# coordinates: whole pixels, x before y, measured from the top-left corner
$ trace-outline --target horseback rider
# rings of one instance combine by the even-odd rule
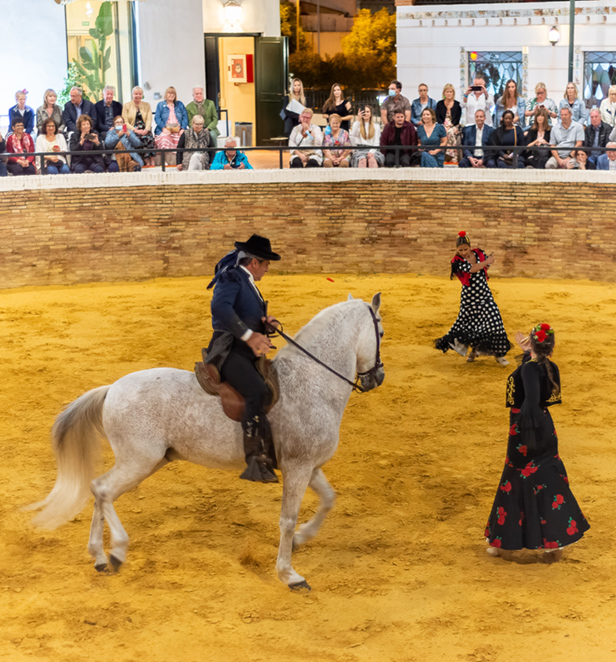
[[[235,242],[235,250],[225,256],[216,266],[214,279],[208,284],[208,289],[215,286],[211,307],[214,333],[207,349],[207,362],[217,367],[223,379],[245,398],[245,410],[241,421],[244,437],[244,448],[247,467],[239,478],[253,481],[268,482],[279,482],[274,470],[275,460],[271,430],[265,411],[272,395],[257,367],[257,360],[274,347],[265,332],[267,323],[276,325],[275,319],[267,314],[267,304],[255,284],[268,272],[270,261],[279,261],[281,256],[272,251],[269,239],[253,234],[247,242]]]

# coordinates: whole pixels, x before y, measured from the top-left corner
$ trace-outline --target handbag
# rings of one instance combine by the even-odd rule
[[[180,127],[178,123],[171,123],[166,126],[166,127],[171,134],[175,134],[179,132],[180,131]]]

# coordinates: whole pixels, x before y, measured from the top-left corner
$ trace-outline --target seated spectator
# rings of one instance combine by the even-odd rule
[[[551,169],[568,168],[567,164],[573,157],[573,148],[578,148],[582,146],[584,139],[584,128],[579,124],[572,122],[570,109],[567,106],[560,109],[560,122],[555,124],[552,128],[551,135],[551,142],[556,148],[551,151],[552,155],[546,163],[546,169]]]
[[[608,170],[615,174],[616,170],[616,142],[610,142],[606,145],[609,149],[597,159],[597,163],[596,170]]]
[[[525,115],[527,118],[534,114],[536,107],[544,107],[548,112],[551,124],[551,120],[558,117],[558,109],[556,103],[552,99],[547,97],[547,89],[545,83],[539,82],[535,87],[535,94],[537,95],[526,104]]]
[[[421,83],[418,88],[419,96],[420,97],[412,101],[411,110],[411,117],[409,121],[417,128],[421,124],[421,117],[424,109],[427,108],[436,109],[437,102],[428,96],[428,85]]]
[[[293,130],[300,122],[300,113],[288,109],[288,105],[292,102],[295,101],[305,108],[306,106],[306,101],[304,93],[302,81],[298,78],[294,78],[292,81],[287,100],[286,101],[282,113],[284,121],[284,134],[289,138]]]
[[[182,132],[188,128],[188,122],[187,113],[184,105],[181,101],[177,100],[177,93],[174,87],[170,86],[165,92],[165,99],[159,102],[156,109],[155,116],[156,129],[155,130],[155,143],[157,148],[162,149],[176,149]],[[170,153],[166,153],[165,157],[168,163],[174,163]]]
[[[66,162],[66,157],[61,153],[67,151],[67,145],[66,140],[63,134],[58,132],[56,121],[51,116],[44,121],[36,141],[36,152],[56,152],[56,154],[44,156],[44,162],[42,174],[70,174],[70,170]]]
[[[186,105],[188,126],[192,126],[192,120],[196,115],[200,115],[204,121],[204,127],[209,133],[215,147],[219,134],[218,127],[218,116],[214,102],[205,98],[203,87],[198,86],[193,88],[192,93],[193,97],[193,101]]]
[[[236,149],[236,141],[232,138],[228,138],[225,142],[225,147],[226,151],[219,151],[212,162],[211,166],[211,170],[249,169],[253,169],[244,153]]]
[[[460,103],[461,108],[466,110],[466,125],[467,127],[473,124],[475,120],[475,114],[477,110],[484,110],[485,124],[492,128],[492,119],[491,110],[494,104],[493,95],[489,94],[485,86],[485,78],[478,76],[474,78],[472,86],[468,87]]]
[[[144,95],[143,89],[139,86],[135,86],[132,91],[132,100],[123,105],[122,116],[129,130],[132,130],[139,139],[143,148],[152,149],[155,147],[154,137],[152,131],[152,113],[150,104],[142,100]],[[154,165],[155,153],[149,152],[142,156],[145,163],[145,167],[151,167]]]
[[[29,134],[25,132],[24,122],[21,115],[17,114],[13,117],[12,128],[12,133],[6,138],[6,149],[7,153],[17,155],[8,157],[7,169],[15,176],[36,174],[35,160],[35,156],[23,156],[23,154],[29,153],[33,153],[35,150],[34,142]]]
[[[98,133],[92,128],[93,122],[89,115],[83,114],[77,118],[75,130],[71,136],[69,144],[71,152],[83,152],[83,155],[73,155],[71,158],[71,167],[74,173],[83,173],[89,170],[95,173],[103,173],[105,170],[102,152],[102,145]],[[114,162],[114,171],[118,170],[117,163]]]
[[[95,130],[99,133],[101,139],[104,143],[107,132],[114,126],[114,120],[118,115],[122,115],[122,104],[114,100],[115,88],[110,85],[106,85],[103,90],[103,99],[95,104],[96,120]]]
[[[7,167],[4,161],[0,158],[0,177],[4,177],[8,175]],[[1,134],[0,135],[0,153],[6,152],[6,143]]]
[[[438,102],[435,110],[436,114],[436,122],[443,125],[446,131],[447,141],[447,146],[458,146],[460,143],[460,135],[461,131],[460,127],[461,111],[460,103],[455,98],[455,89],[453,85],[448,83],[443,87],[443,98]],[[453,163],[457,163],[459,159],[459,149],[448,149],[446,152],[447,159]]]
[[[411,121],[412,106],[408,99],[401,94],[402,82],[395,80],[390,83],[388,90],[388,97],[382,104],[380,110],[381,119],[383,126],[392,121],[395,109],[404,111],[406,121]]]
[[[317,167],[321,167],[323,160],[322,150],[316,148],[321,146],[323,142],[323,136],[320,127],[311,123],[313,112],[310,108],[305,108],[299,116],[299,123],[291,132],[289,139],[289,147],[295,147],[290,153],[290,168]]]
[[[573,151],[573,158],[568,162],[567,167],[568,169],[591,170],[595,170],[596,166],[588,160],[588,155],[587,150],[583,147],[580,148]]]
[[[405,120],[405,115],[403,111],[399,110],[394,113],[394,117],[392,121],[385,125],[380,139],[381,151],[385,158],[384,167],[394,167],[397,165],[404,167],[410,167],[412,158],[411,150],[398,150],[396,156],[396,151],[391,149],[386,149],[386,147],[397,146],[417,146],[417,133],[412,123]]]
[[[611,127],[601,119],[601,114],[598,108],[594,107],[589,114],[589,121],[584,133],[584,140],[583,147],[591,149],[588,158],[596,167],[598,157],[604,153],[600,148],[605,147],[609,140],[616,140],[616,133],[614,133],[614,138],[610,135]]]
[[[384,155],[377,149],[380,144],[380,127],[374,123],[371,106],[365,104],[364,108],[359,110],[359,119],[354,122],[350,135],[351,145],[365,147],[367,149],[356,150],[352,151],[351,158],[351,166],[363,168],[363,167],[378,168],[384,164]]]
[[[75,86],[70,89],[70,100],[65,104],[63,114],[63,122],[69,134],[77,130],[77,119],[82,115],[87,115],[92,125],[96,123],[96,111],[94,105],[89,100],[84,99],[81,88]],[[94,125],[91,129],[94,130]]]
[[[57,99],[56,92],[52,89],[47,89],[44,94],[43,104],[36,110],[36,121],[38,134],[45,133],[43,126],[44,122],[51,117],[55,122],[57,128],[57,132],[64,133],[66,128],[63,122],[62,115],[62,108],[56,103]]]
[[[534,121],[526,136],[526,147],[539,147],[541,149],[529,150],[524,153],[526,167],[531,167],[535,169],[545,169],[546,164],[551,155],[550,144],[551,131],[549,121],[549,113],[545,107],[539,106],[535,108]]]
[[[323,141],[323,154],[324,158],[323,167],[348,167],[350,164],[350,150],[343,148],[351,146],[349,135],[347,131],[341,128],[342,118],[336,113],[332,113],[329,118],[329,126],[325,129]]]
[[[184,132],[181,136],[178,144],[177,163],[177,167],[179,171],[184,170],[192,171],[197,170],[205,170],[209,169],[210,159],[210,154],[207,149],[213,146],[212,137],[209,131],[205,126],[205,119],[200,115],[195,115],[192,120],[191,127]],[[185,149],[198,149],[201,151],[193,152],[186,152]]]
[[[501,117],[501,124],[493,133],[491,137],[492,145],[496,148],[493,152],[495,166],[499,168],[525,168],[525,162],[521,152],[517,151],[517,164],[514,151],[508,148],[519,146],[525,146],[524,134],[520,126],[514,126],[514,114],[513,110],[505,110]]]
[[[576,84],[572,82],[569,82],[566,87],[563,99],[559,102],[559,112],[563,107],[567,107],[570,109],[572,116],[572,121],[581,124],[585,124],[587,117],[587,113],[586,106],[580,98],[579,100],[578,90]]]
[[[491,157],[491,153],[488,147],[494,129],[486,124],[486,112],[482,109],[475,110],[474,123],[468,125],[464,128],[462,141],[465,146],[463,149],[463,157],[457,166],[464,168],[473,167],[473,168],[494,167],[492,163],[489,167],[487,164]],[[474,150],[471,146],[474,145]]]
[[[339,115],[342,129],[348,133],[350,126],[350,120],[352,120],[352,106],[350,101],[345,99],[340,84],[334,83],[332,86],[329,98],[327,99],[322,108],[322,112],[325,119],[329,122],[333,114]]]
[[[436,113],[433,109],[425,108],[421,117],[422,123],[417,130],[418,144],[422,147],[434,147],[434,149],[421,151],[421,167],[435,167],[442,168],[444,165],[445,155],[445,151],[439,148],[447,145],[447,132],[444,126],[436,121]]]
[[[602,100],[600,105],[601,119],[607,124],[612,127],[616,126],[616,85],[611,85],[608,91],[608,97]]]
[[[26,105],[27,92],[25,89],[16,92],[15,97],[16,103],[13,107],[9,108],[8,114],[9,118],[9,126],[12,127],[13,119],[18,116],[22,121],[26,133],[31,134],[34,128],[35,115],[33,109]]]
[[[117,115],[114,119],[113,127],[107,131],[104,142],[105,148],[115,150],[115,161],[120,172],[136,172],[140,171],[144,164],[143,160],[139,153],[134,151],[134,148],[141,148],[142,146],[138,136],[132,131],[128,127],[124,122],[122,115]],[[111,168],[112,163],[109,163],[109,171],[117,171]]]
[[[517,83],[513,79],[509,79],[505,85],[505,89],[501,97],[497,100],[495,111],[495,126],[500,126],[502,117],[506,110],[511,110],[514,114],[514,125],[519,126],[524,129],[526,121],[525,119],[526,113],[526,104],[524,98],[518,95]]]

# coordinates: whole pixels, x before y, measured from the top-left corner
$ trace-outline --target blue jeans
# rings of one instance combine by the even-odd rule
[[[70,170],[67,164],[61,162],[55,163],[57,164],[48,163],[45,168],[45,172],[52,175],[59,174],[70,174]]]

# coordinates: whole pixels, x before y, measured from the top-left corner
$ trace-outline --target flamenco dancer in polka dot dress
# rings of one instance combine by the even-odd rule
[[[507,453],[504,469],[488,521],[485,534],[490,546],[487,551],[492,555],[511,560],[512,550],[530,549],[545,551],[544,560],[549,562],[558,561],[562,555],[562,548],[581,539],[589,525],[572,494],[564,465],[558,454],[558,439],[548,407],[561,403],[559,367],[550,360],[554,345],[554,330],[547,324],[540,324],[533,328],[528,339],[517,339],[525,353],[522,365],[508,377],[506,403],[510,410],[510,426]]]
[[[506,334],[499,310],[494,300],[488,284],[487,270],[494,261],[494,255],[487,256],[480,248],[471,249],[470,240],[464,231],[458,234],[456,242],[456,253],[451,263],[451,278],[456,275],[462,284],[460,308],[457,319],[447,334],[435,341],[435,348],[446,352],[451,348],[464,357],[470,348],[466,361],[473,362],[478,355],[493,355],[500,365],[509,365],[505,357],[511,346]]]

